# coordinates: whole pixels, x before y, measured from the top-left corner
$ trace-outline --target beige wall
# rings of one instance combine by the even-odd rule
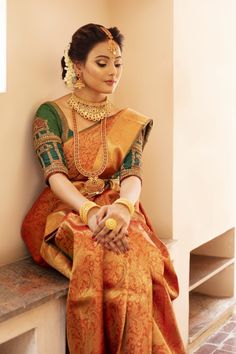
[[[192,249],[204,242],[220,234],[235,225],[235,150],[236,126],[235,122],[236,110],[236,49],[235,45],[236,31],[235,15],[236,11],[236,2],[232,0],[209,0],[202,2],[196,1],[179,0],[175,2],[174,13],[174,172],[173,179],[174,187],[173,213],[174,233],[177,238],[184,238],[187,248]]]
[[[236,4],[234,0],[208,0],[204,1],[190,0],[174,0],[174,7],[174,98],[173,119],[174,123],[173,190],[173,236],[178,239],[179,257],[176,257],[175,267],[179,276],[181,294],[176,305],[176,311],[178,315],[180,327],[185,340],[188,336],[188,299],[189,277],[189,252],[196,247],[221,234],[235,225],[235,149],[236,127],[235,123],[236,109],[235,93],[236,89],[236,71],[235,67],[236,57],[235,41],[236,27],[235,17],[236,11]]]
[[[7,263],[25,255],[26,251],[20,237],[20,226],[24,215],[43,185],[41,172],[32,152],[31,133],[31,123],[34,111],[39,104],[45,100],[52,99],[66,92],[63,83],[60,79],[60,59],[72,33],[80,26],[89,22],[94,22],[107,24],[108,17],[106,4],[105,0],[96,1],[90,0],[84,1],[72,0],[68,1],[46,0],[37,1],[33,0],[8,0],[7,27],[7,92],[0,95],[1,125],[1,135],[0,144],[1,156],[0,213],[1,217],[0,244],[0,264]]]

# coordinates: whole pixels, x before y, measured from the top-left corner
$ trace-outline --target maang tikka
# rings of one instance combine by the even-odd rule
[[[102,26],[101,25],[100,29],[104,31],[108,38],[108,50],[112,52],[111,53],[115,56],[117,55],[117,43],[115,42],[113,37],[110,31],[106,28]]]

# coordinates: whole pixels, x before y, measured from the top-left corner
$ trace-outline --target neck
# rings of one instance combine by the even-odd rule
[[[79,89],[74,90],[74,93],[77,97],[89,102],[95,103],[99,103],[104,101],[108,95],[100,93],[93,91],[85,89],[87,88],[82,88],[84,89],[78,90]]]

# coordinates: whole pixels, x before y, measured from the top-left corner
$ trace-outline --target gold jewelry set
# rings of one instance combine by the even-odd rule
[[[108,29],[104,27],[100,27],[105,33],[109,39],[108,40],[108,48],[110,52],[111,50],[111,52],[115,57],[117,54],[117,45],[113,38],[113,37],[111,33]]]
[[[133,216],[135,209],[133,203],[131,203],[128,199],[124,198],[119,198],[113,203],[116,204],[121,204],[127,207],[129,211],[131,216]]]
[[[96,207],[100,208],[101,207],[94,202],[90,201],[85,201],[80,208],[80,217],[83,223],[86,224],[88,223],[88,215],[89,211]],[[121,204],[125,206],[126,206],[129,211],[131,216],[133,215],[135,210],[134,207],[134,206],[128,199],[124,198],[119,198],[113,203],[116,204]],[[107,228],[108,229],[112,231],[112,230],[116,229],[117,225],[117,221],[113,218],[109,218],[105,220],[105,225]]]
[[[110,115],[112,109],[112,105],[110,101],[109,102],[108,97],[102,102],[101,103],[97,103],[89,102],[78,97],[74,94],[73,95],[73,92],[68,101],[68,103],[72,109],[73,109],[82,117],[91,121],[97,122],[102,120]]]
[[[99,178],[99,177],[104,171],[107,165],[108,159],[108,149],[106,135],[106,115],[100,119],[101,123],[100,122],[101,130],[100,135],[102,150],[102,160],[101,164],[99,168],[93,171],[87,171],[82,165],[80,158],[80,147],[78,123],[78,119],[75,114],[75,111],[80,114],[80,111],[84,109],[84,100],[82,103],[82,108],[80,109],[80,100],[75,101],[75,97],[72,93],[72,95],[68,101],[68,103],[72,108],[72,115],[74,134],[74,159],[76,168],[81,175],[87,177],[87,181],[85,181],[84,186],[84,193],[91,197],[102,193],[105,187],[105,183],[103,179]],[[95,117],[90,117],[89,112],[86,116],[86,119],[95,121],[94,120]],[[72,107],[72,102],[76,102],[76,107],[75,104]],[[98,110],[100,106],[96,105],[96,109]],[[91,103],[87,102],[86,104],[88,105]],[[102,105],[102,109],[104,109],[104,105]],[[70,99],[73,98],[73,101]]]
[[[88,220],[88,214],[90,210],[96,207],[100,207],[94,202],[90,201],[85,201],[87,202],[84,202],[80,208],[80,217],[83,223],[86,224],[87,224]]]
[[[135,211],[134,205],[128,199],[124,198],[119,198],[113,203],[116,204],[121,204],[127,207],[130,213],[131,218],[132,217]],[[116,220],[112,218],[108,218],[105,223],[106,227],[110,230],[112,230],[116,229],[117,225],[117,221]]]
[[[95,103],[89,102],[80,98],[73,93],[72,93],[67,102],[72,109],[72,114],[74,134],[74,159],[76,168],[80,174],[88,178],[84,185],[84,189],[86,194],[91,197],[102,193],[105,188],[105,181],[99,177],[104,171],[107,165],[108,159],[108,150],[106,136],[106,118],[110,115],[112,108],[112,103],[106,98],[102,103]],[[100,122],[101,126],[101,146],[102,144],[103,157],[101,165],[96,171],[87,171],[82,165],[79,156],[80,156],[79,152],[80,148],[79,143],[79,138],[78,119],[75,114],[76,111],[81,117],[94,122]],[[73,87],[80,89],[86,86],[78,75],[76,83],[74,79],[76,75],[73,68],[73,64],[68,55],[69,47],[64,55],[66,64],[67,73],[64,80],[70,88],[73,83]],[[84,202],[80,208],[80,218],[84,224],[88,224],[88,214],[90,210],[96,207],[101,207],[91,200]],[[117,52],[117,45],[113,38],[113,37],[109,30],[103,27],[100,27],[106,34],[108,38],[108,48],[112,53],[115,56]],[[113,204],[121,204],[126,206],[132,216],[134,212],[134,206],[127,198],[119,198]],[[117,226],[117,221],[112,218],[108,218],[104,223],[108,230],[114,230]]]

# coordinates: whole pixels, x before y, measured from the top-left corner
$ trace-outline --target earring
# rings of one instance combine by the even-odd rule
[[[81,77],[78,75],[77,75],[76,79],[77,79],[75,83],[74,84],[74,88],[76,88],[80,90],[81,89],[85,87],[85,86],[84,82],[83,82]]]

